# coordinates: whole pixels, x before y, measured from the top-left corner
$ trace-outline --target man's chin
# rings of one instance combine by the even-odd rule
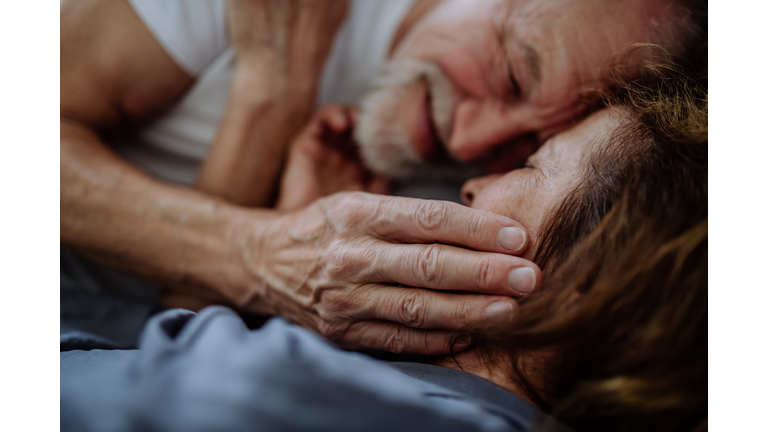
[[[407,138],[405,131],[394,122],[387,122],[377,117],[376,112],[362,110],[355,131],[355,139],[358,144],[361,157],[366,166],[372,171],[392,179],[403,180],[460,180],[482,175],[485,171],[476,164],[464,163],[453,160],[444,153],[439,157],[424,161]]]
[[[455,161],[446,156],[426,161],[419,155],[407,138],[405,131],[396,123],[379,120],[374,112],[362,110],[359,117],[354,133],[361,157],[366,167],[375,173],[397,180],[420,179],[440,180],[445,179],[463,179],[481,175],[483,170],[475,165]]]
[[[395,180],[406,181],[422,181],[426,180],[433,181],[461,181],[484,174],[484,169],[477,165],[473,164],[457,162],[448,158],[442,158],[438,160],[423,161],[417,154],[410,144],[400,143],[384,142],[376,143],[368,142],[368,145],[360,145],[360,153],[364,163],[373,172]]]

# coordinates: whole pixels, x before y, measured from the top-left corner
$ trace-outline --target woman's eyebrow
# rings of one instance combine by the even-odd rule
[[[552,136],[533,154],[529,157],[528,161],[531,161],[538,166],[542,168],[548,166],[557,165],[559,156],[562,152],[564,143],[557,139],[557,136]]]

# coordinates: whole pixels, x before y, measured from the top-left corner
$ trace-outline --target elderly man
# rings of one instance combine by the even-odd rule
[[[526,227],[510,219],[448,203],[356,193],[331,195],[293,212],[271,210],[291,136],[307,118],[314,103],[363,104],[354,133],[369,168],[389,176],[407,176],[433,165],[439,173],[464,173],[479,169],[501,171],[520,163],[544,138],[566,127],[589,109],[589,94],[607,86],[606,70],[635,43],[655,43],[676,54],[695,44],[701,32],[689,7],[669,0],[585,1],[511,0],[502,1],[414,0],[345,3],[339,1],[289,2],[91,1],[64,3],[61,16],[61,231],[62,251],[62,329],[84,329],[66,320],[65,306],[87,297],[107,320],[117,319],[92,291],[111,290],[111,299],[136,299],[136,288],[111,267],[158,282],[179,299],[192,295],[206,302],[226,303],[246,312],[284,316],[345,346],[438,355],[470,345],[462,333],[471,327],[509,318],[516,304],[511,297],[528,294],[540,284],[540,269],[517,256],[527,248]],[[647,53],[640,51],[625,55],[629,74]],[[150,309],[132,315],[136,329]],[[131,329],[121,329],[122,342],[131,343]],[[474,295],[450,295],[445,290],[472,291]],[[377,87],[363,100],[364,93],[375,81]],[[376,191],[369,181],[359,189]]]

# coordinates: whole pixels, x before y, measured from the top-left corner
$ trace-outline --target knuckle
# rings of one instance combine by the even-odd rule
[[[357,199],[354,192],[345,191],[341,191],[320,199],[320,201],[323,201],[328,209],[329,213],[335,216],[347,213],[350,209],[354,209],[354,203]]]
[[[482,258],[477,266],[474,281],[475,279],[480,289],[490,289],[496,285],[496,264],[494,259]]]
[[[332,215],[334,219],[340,222],[342,226],[351,227],[357,227],[369,220],[371,214],[373,214],[371,207],[375,207],[375,203],[371,199],[366,193],[358,191],[352,192],[339,192],[334,195],[333,207]]]
[[[438,245],[432,244],[422,249],[418,254],[417,258],[414,262],[415,267],[414,272],[416,275],[426,282],[434,282],[439,276],[439,270],[438,266],[440,255],[440,249]]]
[[[326,321],[320,321],[317,326],[317,330],[322,336],[327,337],[333,332],[333,324],[330,323]]]
[[[412,326],[419,327],[423,326],[425,319],[426,312],[425,309],[426,305],[424,295],[421,291],[412,290],[405,293],[398,308],[398,319],[401,323]]]
[[[447,217],[448,208],[444,203],[436,201],[427,201],[426,203],[422,204],[417,213],[417,218],[419,223],[422,228],[428,231],[434,230],[438,228],[446,221]]]
[[[323,267],[328,278],[333,281],[346,281],[348,282],[361,272],[370,267],[373,257],[374,251],[369,248],[361,250],[347,241],[338,239],[331,242],[324,255],[322,262]]]
[[[339,199],[338,206],[347,209],[347,208],[351,209],[355,209],[360,202],[361,198],[360,194],[356,192],[339,192],[337,195]]]
[[[349,268],[354,262],[355,258],[354,254],[350,253],[350,249],[349,245],[342,241],[338,240],[334,240],[328,247],[324,256],[323,262],[325,270],[331,279],[335,280],[346,276],[346,273]]]
[[[355,308],[354,300],[352,299],[347,290],[329,290],[322,293],[319,303],[316,307],[318,315],[324,320],[328,322],[335,322],[342,319],[347,316],[347,313]]]
[[[468,325],[474,321],[474,307],[475,305],[471,302],[465,302],[461,301],[456,307],[453,312],[452,321],[456,329],[464,329],[468,327]]]
[[[475,243],[482,243],[487,234],[488,225],[487,216],[481,213],[477,212],[470,217],[466,226],[466,230],[469,240]]]
[[[331,341],[336,342],[342,342],[345,338],[349,329],[349,325],[342,323],[337,323],[321,322],[318,327],[318,331],[322,336]]]
[[[405,350],[406,346],[406,336],[405,329],[398,327],[386,335],[383,341],[383,349],[390,352],[395,353],[401,353]]]

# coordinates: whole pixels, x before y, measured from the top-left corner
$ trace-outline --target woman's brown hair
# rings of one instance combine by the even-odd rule
[[[521,301],[513,326],[501,334],[493,335],[494,345],[502,345],[514,354],[510,374],[537,404],[577,431],[676,431],[707,430],[707,91],[669,65],[658,69],[660,80],[652,87],[628,83],[610,102],[628,118],[591,157],[580,181],[542,225],[538,250],[534,260],[545,271],[545,284],[540,291]],[[546,363],[535,369],[526,359],[529,352],[549,352]]]

